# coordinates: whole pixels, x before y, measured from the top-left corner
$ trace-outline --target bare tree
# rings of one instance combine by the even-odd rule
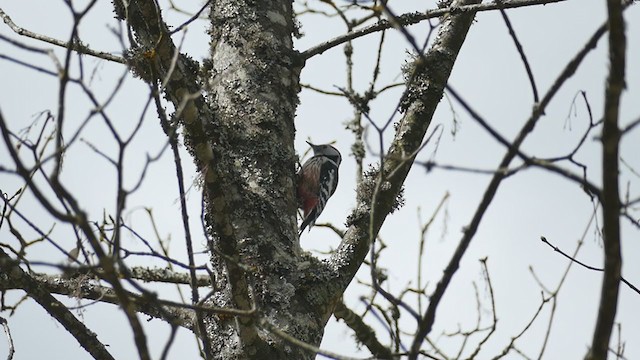
[[[94,0],[82,3],[63,1],[72,19],[65,39],[22,27],[6,7],[0,8],[7,35],[1,34],[3,67],[20,67],[56,83],[51,107],[28,125],[4,112],[15,104],[1,102],[0,123],[4,147],[0,170],[15,185],[2,185],[2,216],[0,220],[0,288],[3,292],[2,311],[12,314],[24,303],[8,301],[7,294],[19,291],[42,307],[95,359],[118,358],[76,309],[89,312],[99,303],[116,304],[130,328],[137,353],[127,358],[168,358],[179,328],[194,333],[200,356],[205,359],[266,359],[349,358],[337,350],[319,349],[331,315],[345,323],[374,358],[501,358],[510,354],[542,358],[551,335],[558,296],[572,263],[604,274],[598,312],[586,359],[605,359],[609,353],[624,359],[624,345],[612,342],[620,282],[639,293],[632,280],[622,277],[621,222],[638,231],[637,194],[630,184],[623,195],[619,182],[639,177],[632,163],[621,170],[620,141],[633,135],[640,120],[620,119],[620,101],[626,82],[626,33],[623,16],[631,1],[607,0],[608,22],[596,25],[546,90],[540,84],[508,15],[509,8],[532,8],[565,0],[510,0],[483,4],[480,0],[447,0],[426,11],[417,3],[411,12],[396,12],[396,5],[385,1],[205,1],[196,11],[185,11],[172,2],[114,0],[109,11],[116,15],[109,28],[122,51],[103,51],[87,41],[83,26],[97,16],[107,22],[105,5]],[[561,177],[567,184],[583,190],[592,216],[587,229],[600,229],[605,256],[603,268],[579,262],[577,255],[585,234],[572,255],[542,236],[542,240],[569,260],[554,289],[537,280],[543,296],[527,322],[504,343],[488,347],[500,331],[489,259],[480,257],[480,275],[487,297],[481,297],[481,287],[474,283],[477,318],[470,329],[449,331],[444,336],[461,340],[453,347],[445,347],[433,336],[436,317],[462,261],[505,180],[534,169]],[[323,258],[301,249],[297,223],[296,174],[300,160],[294,148],[300,89],[348,101],[354,114],[345,126],[353,134],[350,160],[356,168],[355,206],[346,219],[346,228],[321,223],[340,239],[339,245]],[[403,188],[412,169],[479,173],[490,178],[468,223],[433,285],[424,281],[424,252],[435,221],[444,217],[449,195],[442,196],[418,235],[418,269],[410,284],[397,291],[381,261],[399,239],[384,240],[380,232],[388,216],[404,205]],[[448,81],[477,13],[499,12],[517,51],[533,96],[530,112],[510,140]],[[546,157],[523,146],[563,87],[602,38],[608,35],[609,59],[603,115],[594,114],[585,91],[577,94],[572,104],[586,109],[588,124],[568,153]],[[479,125],[505,151],[494,169],[442,163],[435,158],[444,125],[432,123],[439,104],[450,105],[453,132],[461,113]],[[179,256],[158,230],[154,207],[144,204],[147,226],[131,220],[142,193],[158,182],[155,165],[171,160],[178,190],[154,194],[177,204],[169,213],[182,227]],[[327,89],[299,80],[311,60],[337,47],[344,49],[347,84]],[[303,50],[294,48],[294,37],[303,35],[306,16],[318,16],[342,25],[347,31]],[[398,34],[408,52],[400,81],[380,82],[386,35]],[[368,88],[360,92],[352,80],[358,67],[353,51],[356,41],[373,38],[373,67]],[[208,22],[209,51],[199,63],[182,49],[188,28],[196,22]],[[535,355],[528,355],[518,345],[549,306],[550,316]],[[364,264],[369,275],[359,281],[366,293],[358,301],[364,310],[358,311],[342,296]],[[602,167],[594,171],[579,159],[591,136],[601,141]],[[134,76],[142,100],[123,109],[113,105]],[[159,319],[170,327],[167,341],[153,340],[142,316]],[[93,86],[105,62],[121,72],[109,90]],[[109,177],[109,189],[93,185],[90,196],[82,193],[73,175],[96,182]],[[384,97],[393,99],[392,116],[381,120],[371,109]],[[144,130],[156,122],[161,130],[149,140]],[[10,321],[1,318],[13,354]],[[177,286],[169,296],[163,283]],[[183,20],[170,23],[168,13]],[[97,204],[102,213],[86,210]],[[100,165],[84,157],[90,153]],[[47,60],[31,61],[32,54]]]

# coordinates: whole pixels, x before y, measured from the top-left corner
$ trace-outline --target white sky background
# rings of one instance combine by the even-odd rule
[[[492,358],[521,331],[539,306],[542,292],[529,271],[531,266],[547,288],[555,288],[568,262],[539,240],[541,234],[568,253],[572,252],[583,233],[587,233],[578,259],[592,266],[602,266],[602,246],[593,224],[589,226],[593,206],[579,186],[540,170],[526,170],[503,182],[442,302],[431,337],[451,356],[455,355],[460,340],[438,336],[444,331],[469,330],[475,326],[476,306],[472,282],[478,282],[485,321],[490,318],[489,300],[478,259],[487,257],[495,298],[498,321],[497,331],[477,358]],[[379,263],[388,269],[388,286],[394,294],[415,281],[418,257],[419,227],[429,218],[445,193],[449,193],[446,222],[442,212],[429,231],[422,275],[432,291],[477,206],[490,176],[436,169],[428,173],[416,165],[405,185],[406,206],[389,217],[380,234],[388,246]],[[457,61],[449,83],[502,135],[512,140],[530,114],[533,96],[522,63],[498,11],[478,14]],[[562,3],[507,11],[526,53],[542,96],[566,64],[606,18],[605,0],[572,0]],[[583,101],[577,100],[577,111],[569,116],[572,100],[580,90],[586,91],[595,121],[602,117],[604,84],[608,68],[606,35],[556,96],[523,148],[528,154],[538,157],[563,156],[573,148],[589,121]],[[353,139],[344,124],[354,112],[345,99],[302,90],[298,112],[296,149],[303,154],[308,137],[316,143],[334,141],[344,155],[340,186],[319,220],[342,226],[355,203],[355,165],[348,152]],[[558,299],[554,323],[544,357],[550,359],[582,359],[591,340],[600,294],[601,274],[573,266]],[[153,164],[140,190],[129,199],[127,219],[138,230],[153,241],[154,237],[142,207],[152,207],[162,237],[172,237],[172,255],[186,262],[172,160],[167,150],[159,162]],[[0,64],[0,109],[14,132],[26,126],[44,109],[57,110],[57,80],[1,59]],[[447,102],[443,99],[431,125],[443,124],[443,133],[434,159],[437,163],[494,170],[505,151],[456,104],[459,131],[452,137],[452,116]],[[67,332],[32,301],[27,301],[9,318],[18,360],[45,358],[90,359]],[[94,220],[114,209],[115,169],[80,141],[66,155],[63,176]],[[59,39],[68,39],[72,21],[62,1],[0,0],[0,6],[21,27]],[[640,82],[640,10],[635,5],[625,12],[627,31],[627,88],[622,97],[621,126],[639,118]],[[110,305],[95,305],[82,312],[85,321],[118,359],[128,359],[135,350],[124,317]],[[342,46],[310,59],[302,73],[302,82],[331,91],[344,86],[346,73]],[[128,76],[108,113],[123,132],[130,130],[141,115],[149,89],[139,80]],[[622,322],[622,339],[626,341],[625,356],[629,359],[640,358],[640,310],[640,295],[621,284],[617,321]],[[93,49],[120,53],[120,46],[108,27],[116,25],[109,2],[102,1],[82,24],[80,35]],[[139,136],[127,154],[127,186],[135,183],[147,153],[157,154],[165,138],[151,108]],[[311,15],[300,18],[305,36],[296,42],[296,48],[301,51],[346,31],[340,20]],[[406,60],[408,44],[394,31],[388,32],[383,55],[380,85],[402,80],[399,66]],[[369,86],[379,34],[354,41],[355,89],[362,92]],[[86,78],[97,68],[90,87],[104,99],[125,70],[122,66],[84,56]],[[635,258],[640,252],[638,234],[623,220],[623,277],[640,286],[640,269]],[[352,345],[351,332],[343,324],[330,321],[321,347],[344,355],[369,356]],[[537,357],[549,317],[548,305],[530,331],[515,344],[529,357]],[[199,61],[207,52],[206,20],[191,24],[182,49]],[[68,130],[82,122],[92,107],[76,87],[70,86],[66,105]],[[575,158],[589,166],[588,177],[594,183],[600,185],[600,150],[595,131]],[[339,239],[328,230],[318,227],[301,237],[304,249],[326,251],[338,245]],[[102,150],[114,154],[115,144],[100,121],[93,120],[81,136]],[[379,124],[384,123],[392,113],[400,93],[398,89],[372,103],[371,118]],[[623,139],[621,157],[636,170],[640,170],[638,128]],[[169,328],[159,321],[147,322],[148,340],[154,356],[159,356]],[[197,358],[195,346],[188,331],[180,331],[170,359]],[[3,42],[0,53],[53,70],[49,58],[18,50]],[[20,208],[47,229],[54,223],[28,193]],[[200,197],[196,188],[189,195],[192,226],[197,249],[204,248],[198,220]],[[66,258],[47,244],[31,247],[30,258],[56,263]],[[402,1],[393,9],[398,13],[435,8],[435,2]],[[359,312],[364,308],[358,297],[369,293],[362,287],[351,286],[344,301]],[[68,250],[76,246],[68,228],[58,225],[51,235]],[[631,199],[638,196],[638,177],[622,166],[621,190],[630,182]],[[22,183],[14,177],[0,172],[0,190],[12,194]],[[43,48],[52,46],[18,37],[2,24],[0,34]],[[164,10],[165,21],[173,25],[181,24],[187,16]],[[423,24],[409,28],[420,42],[425,38],[427,26]],[[431,159],[435,148],[433,142],[417,157],[423,161]],[[182,1],[185,10],[194,11],[201,7],[200,1]],[[0,148],[0,165],[10,165],[4,143]],[[194,173],[189,157],[182,154],[187,174]],[[176,297],[168,286],[160,290],[163,296]],[[0,358],[5,357],[6,343],[0,340]],[[415,324],[403,313],[407,331]],[[10,236],[5,226],[0,231],[3,242]],[[368,144],[377,147],[372,128]],[[58,58],[64,59],[64,51],[55,48]],[[18,300],[21,295],[14,291],[9,299]],[[368,282],[367,268],[359,277]],[[129,247],[140,246],[130,237]],[[135,263],[145,264],[147,259],[134,259]],[[319,3],[315,8],[331,9]],[[512,352],[507,358],[520,358]]]

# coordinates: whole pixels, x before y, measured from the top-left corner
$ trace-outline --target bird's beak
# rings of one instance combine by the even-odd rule
[[[308,141],[306,141],[308,145],[310,145],[314,152],[314,154],[315,154],[318,148],[318,145],[313,144]]]

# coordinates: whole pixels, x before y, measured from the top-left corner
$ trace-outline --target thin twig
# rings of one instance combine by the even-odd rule
[[[210,4],[212,0],[207,0],[198,12],[197,12],[190,18],[182,24],[175,29],[169,32],[170,36],[171,35],[180,31],[190,24],[191,22],[195,21]]]
[[[342,300],[337,302],[334,312],[336,319],[342,319],[347,326],[354,331],[356,337],[360,343],[367,347],[372,354],[377,357],[383,359],[392,359],[389,347],[382,345],[377,338],[375,330],[365,323],[363,318],[358,315],[346,306]]]
[[[12,360],[15,352],[14,345],[9,326],[7,321],[4,317],[0,317],[0,323],[1,323],[5,333],[7,337],[8,345],[8,351],[7,360]]]
[[[600,272],[604,272],[605,268],[599,268],[588,265],[568,255],[556,246],[551,244],[544,236],[541,236],[541,241],[547,244],[557,252],[571,261],[587,269]],[[620,280],[630,288],[637,293],[640,294],[640,290],[630,282],[620,275]]]
[[[312,353],[332,359],[339,360],[364,360],[361,358],[355,358],[341,355],[336,353],[321,349],[313,345],[300,340],[293,337],[278,328],[277,326],[273,325],[266,320],[261,318],[260,322],[260,326],[264,329],[268,331],[287,342],[293,345],[308,351],[308,352]]]
[[[526,70],[529,81],[531,85],[534,99],[534,103],[537,103],[539,100],[538,92],[534,77],[529,63],[523,49],[522,45],[518,39],[516,35],[515,31],[508,17],[504,8],[500,8],[500,12],[512,38]],[[495,1],[499,4],[503,4],[504,3],[500,0]]]
[[[369,34],[391,28],[396,24],[403,28],[408,25],[415,24],[427,19],[435,18],[449,14],[455,14],[495,10],[502,8],[515,8],[536,5],[542,5],[566,1],[567,0],[512,0],[501,4],[493,3],[460,6],[429,10],[421,14],[411,13],[397,16],[393,22],[386,20],[381,20],[374,24],[359,30],[347,33],[313,47],[301,53],[302,59],[306,60],[316,55],[321,54],[327,50],[344,43]]]
[[[6,274],[11,274],[9,279],[14,282],[20,282],[20,288],[27,293],[29,297],[36,301],[43,309],[60,323],[78,342],[82,347],[96,359],[103,360],[114,360],[114,358],[109,352],[104,344],[98,340],[97,336],[62,303],[54,297],[35,280],[31,275],[20,268],[17,262],[10,258],[0,247],[0,270]]]
[[[15,24],[8,14],[6,14],[0,7],[0,17],[16,34],[27,37],[61,47],[75,51],[81,54],[85,54],[111,61],[123,64],[126,64],[126,60],[122,57],[117,56],[106,52],[96,51],[89,48],[79,42],[66,42],[33,32],[25,29]]]
[[[167,118],[158,95],[157,88],[153,83],[152,90],[157,112],[160,119],[162,128],[169,140],[173,154],[175,168],[178,188],[178,194],[180,201],[181,218],[183,223],[184,235],[188,258],[190,275],[191,299],[192,304],[197,304],[200,300],[196,276],[195,263],[191,233],[189,222],[189,218],[186,201],[186,192],[184,184],[184,176],[181,159],[178,146],[178,141],[176,129]],[[203,344],[205,357],[207,360],[211,359],[209,334],[205,325],[203,315],[200,311],[196,310],[196,319],[198,327]],[[177,48],[175,53],[179,53]]]

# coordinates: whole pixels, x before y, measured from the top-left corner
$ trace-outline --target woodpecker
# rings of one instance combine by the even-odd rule
[[[322,145],[315,145],[307,141],[314,152],[314,156],[305,162],[297,174],[297,190],[298,206],[303,212],[303,221],[300,227],[299,236],[308,225],[310,230],[314,225],[316,220],[322,212],[328,200],[335,192],[338,182],[338,169],[341,162],[341,154],[336,148],[328,144]]]

